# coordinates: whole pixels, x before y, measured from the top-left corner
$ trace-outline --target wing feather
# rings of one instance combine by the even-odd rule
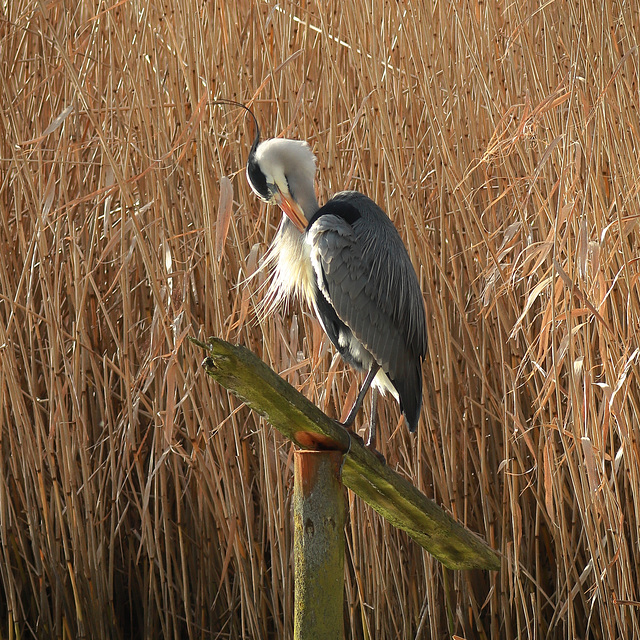
[[[383,368],[398,392],[411,427],[415,407],[409,407],[411,395],[417,397],[419,413],[421,398],[421,362],[426,355],[426,321],[422,295],[416,275],[405,247],[394,226],[384,212],[367,197],[356,192],[343,192],[332,199],[330,213],[320,210],[307,229],[307,241],[311,248],[311,259],[319,289],[335,309],[337,315]],[[349,208],[349,215],[341,216],[340,204]],[[354,207],[360,217],[353,214]]]

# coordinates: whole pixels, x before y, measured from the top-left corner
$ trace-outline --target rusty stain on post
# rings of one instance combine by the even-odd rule
[[[345,516],[345,498],[340,476],[343,455],[337,451],[319,451],[297,450],[294,456],[294,489],[293,504],[294,538],[295,593],[294,640],[331,640],[343,638],[344,574],[345,540],[344,536]]]

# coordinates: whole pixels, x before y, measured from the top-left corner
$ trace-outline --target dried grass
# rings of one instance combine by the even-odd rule
[[[215,334],[248,345],[330,413],[336,413],[355,381],[333,355],[308,311],[293,305],[288,316],[255,321],[262,276],[246,281],[272,238],[279,214],[256,203],[242,176],[251,133],[242,113],[211,105],[218,96],[251,102],[267,135],[284,134],[309,140],[318,155],[320,200],[345,187],[363,190],[386,208],[407,242],[429,306],[429,360],[425,368],[426,397],[418,438],[405,433],[393,402],[381,407],[381,440],[388,461],[504,554],[500,574],[450,573],[350,495],[345,624],[352,638],[509,638],[640,637],[639,264],[639,13],[633,3],[556,3],[440,2],[418,8],[418,3],[270,2],[53,2],[14,0],[0,4],[0,253],[0,589],[7,605],[0,619],[2,637],[285,638],[292,634],[291,446],[200,372],[201,355],[184,338]],[[221,228],[229,203],[228,176],[234,191],[228,234]]]

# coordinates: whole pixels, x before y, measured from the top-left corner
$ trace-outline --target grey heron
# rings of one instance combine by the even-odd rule
[[[247,164],[246,175],[251,188],[261,201],[280,206],[284,214],[271,250],[276,263],[276,285],[279,295],[297,294],[312,307],[325,332],[344,360],[355,369],[368,372],[343,426],[351,427],[368,389],[372,387],[372,413],[367,446],[375,448],[377,390],[388,391],[397,399],[411,432],[417,429],[422,401],[422,362],[426,356],[427,342],[425,310],[420,286],[407,251],[395,227],[383,210],[364,194],[354,191],[344,191],[336,194],[322,206],[318,204],[315,193],[316,158],[307,142],[281,138],[261,140],[256,116],[246,106],[240,105],[252,116],[256,129]]]

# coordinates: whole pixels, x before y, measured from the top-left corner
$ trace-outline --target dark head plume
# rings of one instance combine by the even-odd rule
[[[212,105],[222,105],[224,104],[238,107],[244,109],[251,117],[254,123],[255,127],[255,137],[251,149],[252,152],[254,152],[258,145],[260,141],[260,131],[257,119],[255,115],[252,110],[241,102],[236,101],[229,99],[221,98],[214,101]]]
[[[220,105],[224,104],[238,107],[244,109],[251,117],[255,126],[255,136],[250,151],[247,163],[247,178],[254,191],[260,196],[265,199],[269,199],[269,192],[267,186],[266,179],[256,159],[256,154],[257,148],[260,143],[260,131],[257,119],[255,115],[251,109],[245,105],[237,101],[222,98],[214,101],[214,105]]]

